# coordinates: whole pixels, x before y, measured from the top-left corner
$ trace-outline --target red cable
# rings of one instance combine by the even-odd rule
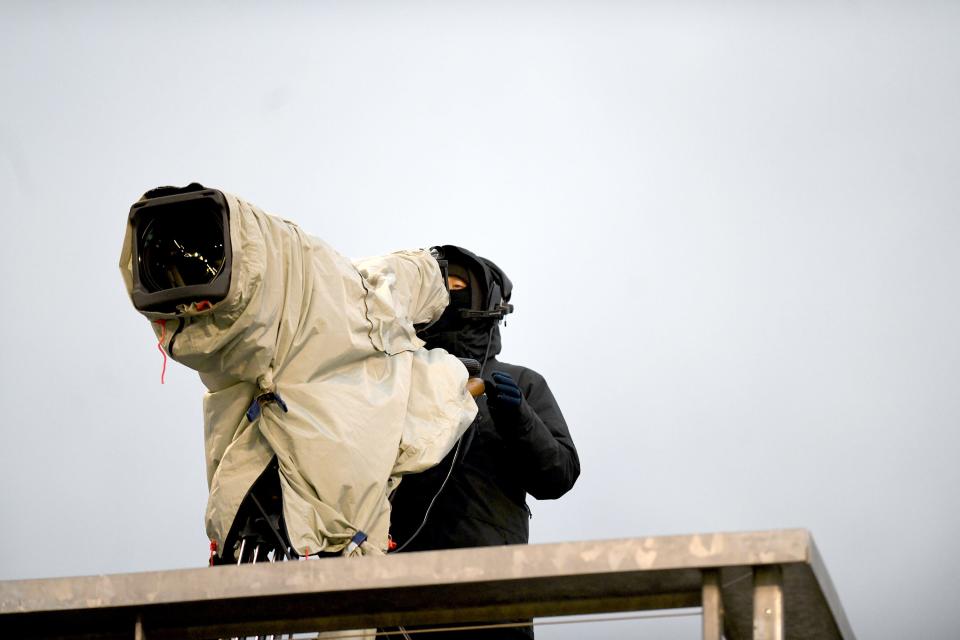
[[[165,384],[165,373],[167,362],[167,355],[163,347],[163,342],[165,335],[166,319],[162,319],[155,322],[161,325],[161,334],[158,341],[157,347],[163,357],[163,363],[161,375],[161,384]]]

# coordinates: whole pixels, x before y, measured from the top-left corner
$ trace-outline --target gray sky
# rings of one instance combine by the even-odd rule
[[[0,260],[0,431],[0,580],[203,566],[207,555],[200,382],[192,371],[173,363],[160,386],[161,359],[150,328],[125,297],[117,265],[128,206],[148,187],[197,181],[238,194],[297,223],[351,257],[442,243],[462,244],[497,261],[514,280],[516,311],[505,330],[503,358],[544,373],[566,415],[580,452],[584,474],[561,501],[533,503],[533,542],[797,527],[812,530],[855,630],[861,638],[942,638],[955,629],[960,428],[960,310],[957,281],[960,270],[960,7],[947,3],[547,3],[159,3],[151,8],[115,3],[37,3],[0,6],[0,176],[5,232]],[[597,628],[596,637],[696,637],[698,621]],[[538,638],[578,637],[569,630],[544,630]]]

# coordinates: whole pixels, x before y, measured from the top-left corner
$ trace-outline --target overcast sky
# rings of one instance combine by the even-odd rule
[[[151,186],[197,181],[238,195],[291,220],[351,257],[446,243],[460,244],[497,261],[514,281],[516,310],[504,332],[503,360],[532,367],[548,378],[582,456],[582,476],[572,492],[557,502],[533,502],[532,542],[801,527],[811,529],[854,629],[861,638],[944,638],[956,630],[960,345],[960,9],[956,3],[629,3],[595,2],[187,3],[5,3],[0,8],[0,193],[3,200],[0,306],[0,580],[203,566],[207,556],[200,382],[194,372],[174,363],[160,386],[161,361],[150,327],[126,299],[117,264],[129,205]],[[698,618],[631,625],[633,637],[696,638]],[[580,637],[570,630],[542,630],[540,638]],[[595,637],[616,637],[614,627],[596,628]]]

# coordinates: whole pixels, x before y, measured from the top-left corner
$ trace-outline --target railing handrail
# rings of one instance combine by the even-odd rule
[[[753,580],[745,580],[759,568],[771,568],[763,580],[772,578],[787,607],[781,626],[789,637],[854,638],[811,536],[805,529],[773,531],[667,536],[409,553],[380,557],[346,558],[155,572],[0,582],[0,629],[15,629],[19,636],[130,637],[138,619],[145,637],[222,637],[287,630],[325,630],[433,622],[486,621],[544,616],[699,606],[706,601],[704,576],[712,576],[726,612],[723,623],[728,640],[753,636]]]

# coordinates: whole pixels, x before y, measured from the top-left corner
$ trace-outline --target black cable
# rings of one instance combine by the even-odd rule
[[[270,518],[252,491],[249,494],[252,500],[265,519],[268,526],[276,537],[284,556],[284,560],[289,560],[290,558],[286,550],[286,545],[282,537],[276,527],[274,527]]]
[[[456,460],[462,440],[462,436],[457,442],[454,452],[454,455],[445,477],[439,488],[431,500],[426,510],[422,521],[415,531],[406,542],[391,553],[398,553],[402,551],[416,538],[424,527],[427,521],[431,510],[449,479],[456,464]]]
[[[454,454],[450,466],[444,479],[428,505],[421,523],[407,541],[390,553],[399,553],[409,545],[419,534],[426,524],[432,508],[452,475],[463,440],[466,435],[465,433],[458,440],[455,447]],[[487,344],[483,360],[481,364],[481,376],[483,375],[485,366],[488,359],[492,342],[492,334],[498,323],[496,320],[491,326],[488,336]],[[464,451],[464,458],[469,447],[468,445]]]

